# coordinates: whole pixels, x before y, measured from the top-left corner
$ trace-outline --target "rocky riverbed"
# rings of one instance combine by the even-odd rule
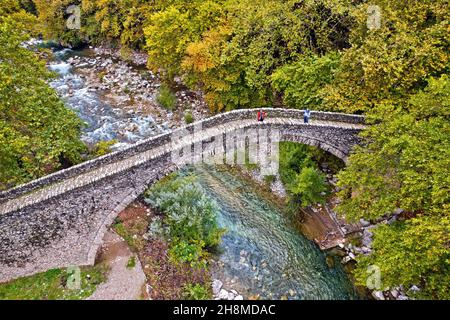
[[[119,52],[109,49],[96,48],[98,49],[85,49],[80,56],[71,57],[66,61],[86,79],[86,85],[90,91],[101,91],[105,100],[118,107],[147,115],[152,115],[159,122],[168,122],[170,128],[178,127],[184,124],[183,115],[187,112],[191,112],[194,118],[198,120],[208,115],[208,108],[203,99],[201,92],[188,90],[179,81],[175,88],[175,94],[177,98],[177,104],[175,110],[167,110],[158,105],[156,100],[161,83],[159,76],[145,67],[146,61],[145,55],[137,54],[129,61],[121,61]]]
[[[51,84],[66,103],[69,108],[73,109],[86,124],[82,138],[87,144],[94,144],[100,141],[117,140],[113,149],[119,149],[131,143],[172,130],[174,128],[185,125],[185,115],[190,113],[195,121],[209,116],[209,111],[200,92],[189,90],[179,82],[175,84],[173,90],[176,97],[176,105],[171,111],[158,104],[157,98],[161,84],[160,78],[145,67],[146,56],[135,52],[127,62],[121,59],[117,50],[98,48],[88,48],[81,50],[74,50],[52,46],[55,58],[49,61],[48,67],[59,75]]]

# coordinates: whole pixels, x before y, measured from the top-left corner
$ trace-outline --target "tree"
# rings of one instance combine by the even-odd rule
[[[36,17],[32,14],[35,9],[33,4],[31,1],[25,0],[20,1],[18,0],[4,0],[0,8],[0,22],[8,20],[10,24],[11,23],[17,25],[19,30],[22,30],[22,32],[32,32],[36,33],[37,30],[36,25]]]
[[[58,40],[62,45],[76,47],[81,45],[85,40],[85,34],[80,30],[67,28],[67,20],[70,15],[66,12],[70,5],[81,5],[81,0],[34,0],[38,14],[39,28],[40,33],[47,39],[54,40]],[[81,25],[82,27],[86,26],[84,14],[82,17]]]
[[[167,80],[171,81],[175,75],[182,75],[181,68],[182,61],[188,45],[193,42],[198,41],[203,33],[219,22],[222,14],[222,9],[218,1],[173,1],[175,3],[162,10],[149,15],[147,25],[144,29],[144,33],[146,38],[146,47],[149,53],[148,66],[153,70],[161,69],[164,73]]]
[[[449,42],[448,23],[449,17],[448,2],[444,0],[423,0],[401,1],[378,0],[364,3],[353,7],[349,14],[355,20],[350,35],[351,47],[343,53],[339,70],[336,75],[336,80],[327,86],[324,104],[330,110],[349,112],[361,112],[369,110],[383,103],[393,103],[406,100],[409,93],[413,91],[424,87],[426,78],[439,75],[448,71],[449,53]],[[367,25],[367,10],[369,5],[378,5],[381,10],[381,18],[382,24],[380,29],[368,30]]]
[[[316,169],[309,167],[304,167],[301,171],[297,176],[294,185],[289,189],[295,197],[298,197],[301,203],[302,207],[305,207],[319,203],[324,203],[326,194],[328,191],[328,186],[327,186],[324,174]]]
[[[348,46],[347,33],[349,22],[346,18],[345,8],[336,1],[305,1],[301,3],[297,1],[230,1],[225,2],[227,13],[222,19],[221,23],[202,34],[201,40],[188,44],[182,66],[187,75],[188,82],[192,88],[197,85],[205,92],[205,96],[212,111],[228,110],[238,108],[272,106],[277,103],[271,85],[271,75],[277,68],[302,58],[304,55],[321,54]]]
[[[369,257],[359,257],[356,271],[359,281],[363,283],[367,266],[373,264],[381,267],[384,286],[418,285],[422,288],[421,297],[448,299],[448,279],[450,249],[449,245],[450,179],[448,172],[450,165],[450,127],[449,123],[450,79],[446,74],[436,79],[431,77],[425,89],[411,96],[405,107],[381,106],[372,117],[383,122],[373,125],[365,132],[366,146],[358,148],[350,157],[348,167],[339,174],[339,186],[344,189],[339,193],[343,200],[338,208],[340,213],[353,220],[361,218],[376,220],[383,217],[391,217],[396,207],[406,211],[404,215],[408,220],[390,225],[382,225],[375,230],[374,251]]]
[[[376,219],[393,213],[397,207],[414,214],[424,212],[440,211],[448,208],[450,179],[448,172],[450,165],[450,128],[449,121],[450,81],[448,76],[444,75],[437,79],[430,78],[428,87],[411,97],[405,106],[380,106],[378,110],[370,114],[372,121],[383,119],[383,122],[373,125],[364,132],[365,146],[356,148],[355,152],[350,156],[348,166],[339,175],[339,186],[343,189],[340,194],[343,199],[340,210],[348,219]]]
[[[334,76],[339,66],[339,53],[332,52],[321,57],[315,56],[306,56],[291,64],[284,65],[275,71],[271,77],[273,88],[282,93],[284,103],[293,108],[308,108],[312,109],[322,105],[324,93],[323,88],[334,80]]]
[[[380,267],[381,284],[383,289],[402,285],[409,294],[419,298],[448,300],[450,296],[450,285],[448,278],[450,271],[450,259],[449,242],[450,220],[448,215],[443,212],[437,216],[424,215],[402,222],[396,222],[391,225],[381,225],[374,230],[374,240],[372,244],[373,253],[369,256],[361,255],[357,258],[356,278],[360,285],[365,285],[368,275],[367,268],[374,265]],[[419,286],[420,291],[416,292],[409,289],[414,285]]]
[[[227,56],[226,52],[233,30],[227,25],[222,25],[203,34],[202,40],[189,44],[186,50],[186,55],[183,60],[182,65],[183,70],[186,74],[186,80],[189,85],[194,88],[199,87],[205,92],[205,99],[208,104],[211,111],[215,112],[234,109],[247,106],[253,103],[254,107],[262,104],[261,96],[246,83],[245,78],[245,68],[241,62],[233,56]]]
[[[85,150],[84,144],[79,140],[82,123],[74,113],[67,109],[47,82],[53,76],[45,67],[45,62],[39,60],[36,54],[22,47],[22,42],[27,39],[25,27],[12,18],[0,17],[0,45],[2,49],[0,53],[0,189],[5,189],[49,173],[61,168],[63,164],[68,165],[81,161],[80,153]]]
[[[279,170],[281,180],[285,186],[289,189],[295,184],[296,177],[301,171],[305,167],[312,167],[314,168],[318,166],[312,159],[311,155],[313,151],[313,147],[302,144],[291,142],[280,142],[280,161]]]
[[[339,175],[340,196],[342,201],[337,210],[349,220],[367,219],[375,221],[391,217],[396,209],[404,210],[402,221],[391,225],[382,225],[376,229],[372,255],[359,257],[355,273],[363,285],[367,266],[373,264],[380,267],[385,286],[410,285],[419,285],[421,297],[436,298],[448,298],[448,286],[449,226],[448,222],[450,181],[448,170],[450,166],[449,113],[450,90],[448,74],[449,50],[448,21],[448,3],[444,1],[422,1],[396,2],[381,0],[370,3],[381,7],[383,24],[380,29],[369,31],[366,25],[368,3],[356,6],[352,13],[356,21],[351,33],[352,47],[342,53],[340,67],[333,81],[325,89],[324,103],[330,110],[343,110],[347,112],[366,112],[367,122],[372,125],[363,133],[363,145],[356,148],[349,158],[348,166]]]

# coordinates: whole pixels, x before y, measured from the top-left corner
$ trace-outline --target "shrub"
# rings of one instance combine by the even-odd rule
[[[173,175],[169,178],[164,180],[155,185],[146,192],[144,196],[144,200],[153,207],[166,215],[163,221],[163,227],[150,225],[149,233],[155,233],[155,229],[164,231],[165,236],[170,240],[170,255],[175,261],[192,263],[190,265],[203,266],[207,254],[206,249],[211,249],[220,244],[221,238],[224,231],[218,227],[216,219],[218,208],[215,202],[208,198],[200,185],[195,181],[195,177],[189,176],[184,177]]]
[[[205,244],[201,241],[193,241],[191,243],[184,241],[173,241],[172,245],[169,249],[169,256],[171,260],[175,263],[188,263],[191,267],[196,268],[206,268],[208,254],[204,249]]]
[[[112,140],[108,141],[100,141],[97,143],[96,143],[92,152],[92,155],[95,157],[99,157],[107,154],[111,152],[112,152],[111,147],[119,141],[116,140]]]
[[[168,110],[174,110],[176,106],[177,102],[177,99],[175,95],[167,85],[162,85],[159,90],[157,97],[157,103],[162,107]]]
[[[210,300],[212,297],[210,289],[204,285],[200,284],[187,284],[183,289],[183,298],[186,300]]]
[[[311,158],[311,147],[309,146],[292,142],[280,142],[280,176],[281,180],[288,190],[295,183],[295,179],[296,175],[300,172],[303,167],[315,167],[316,165]]]

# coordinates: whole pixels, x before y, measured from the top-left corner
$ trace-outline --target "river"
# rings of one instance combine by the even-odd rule
[[[220,253],[217,258],[220,262],[221,268],[213,268],[213,277],[220,279],[224,284],[235,288],[245,296],[258,296],[262,299],[354,299],[358,297],[352,284],[337,257],[333,267],[329,267],[326,262],[326,253],[322,252],[313,241],[309,240],[298,231],[276,205],[265,199],[254,187],[249,185],[241,178],[225,170],[220,170],[210,167],[196,167],[193,173],[211,198],[218,204],[220,210],[218,217],[219,226],[227,230],[220,248]]]
[[[146,115],[139,112],[135,112],[114,106],[103,98],[104,92],[90,89],[87,85],[86,81],[82,75],[66,61],[72,57],[89,57],[95,55],[91,49],[87,49],[75,51],[70,49],[54,49],[55,60],[49,64],[49,69],[57,73],[58,77],[51,82],[51,85],[65,102],[68,107],[74,111],[84,121],[86,125],[83,130],[81,139],[88,144],[94,144],[100,141],[116,140],[117,142],[113,148],[117,150],[125,147],[142,139],[160,134],[169,131],[167,124],[158,124],[152,115]]]

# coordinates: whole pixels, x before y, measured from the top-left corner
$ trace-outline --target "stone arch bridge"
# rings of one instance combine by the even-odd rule
[[[320,147],[345,161],[353,146],[359,143],[358,133],[364,128],[364,120],[362,116],[320,112],[311,112],[311,120],[309,124],[303,124],[303,111],[297,110],[267,108],[263,110],[269,115],[263,123],[256,121],[256,110],[237,110],[217,115],[177,130],[144,140],[127,148],[58,172],[9,190],[0,193],[0,282],[55,268],[93,264],[107,227],[111,225],[118,214],[132,202],[150,185],[177,168],[172,159],[171,153],[187,147],[194,149],[194,140],[201,144],[202,148],[215,138],[233,130],[259,128],[278,129],[280,141],[292,141]],[[173,144],[173,135],[182,130],[192,133],[197,125],[202,125],[203,130],[197,138],[187,139],[183,143]]]

